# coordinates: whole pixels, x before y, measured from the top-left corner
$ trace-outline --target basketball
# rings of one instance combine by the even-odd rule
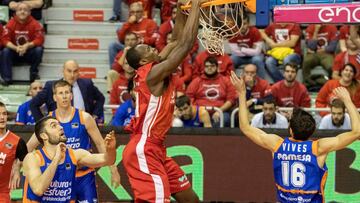
[[[240,29],[242,25],[242,19],[240,15],[241,14],[236,13],[233,9],[229,9],[225,10],[226,9],[222,9],[219,11],[215,12],[215,14],[213,17],[213,27],[218,28],[222,28],[217,32],[220,34],[225,34],[233,36],[235,32],[236,33],[239,32]]]

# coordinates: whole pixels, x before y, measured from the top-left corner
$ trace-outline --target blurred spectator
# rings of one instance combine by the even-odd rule
[[[285,65],[284,74],[284,79],[272,85],[267,94],[270,94],[275,100],[278,106],[283,107],[310,107],[310,103],[311,101],[307,90],[305,86],[300,82],[296,81],[297,69],[297,64],[293,63],[289,63]]]
[[[204,106],[211,106],[220,108],[224,114],[224,120],[225,126],[229,126],[230,118],[229,112],[235,102],[237,95],[235,90],[230,81],[228,76],[224,76],[218,73],[219,68],[217,58],[209,56],[211,57],[206,58],[204,63],[205,69],[204,73],[199,77],[195,78],[189,85],[185,94],[190,98],[193,105]],[[219,112],[210,112],[213,122],[213,126],[219,126],[220,116]]]
[[[142,5],[143,9],[142,14],[145,18],[152,19],[152,11],[155,4],[155,0],[125,0],[126,3],[131,7],[132,4],[134,3],[138,3]]]
[[[209,57],[213,57],[217,59],[218,69],[218,73],[219,73],[224,76],[230,76],[230,72],[235,69],[234,68],[231,58],[226,54],[224,55],[217,55],[211,54],[207,51],[206,50],[204,51],[199,53],[196,57],[194,62],[193,63],[193,70],[192,79],[193,79],[200,76],[204,73],[205,65],[205,60]]]
[[[171,19],[175,19],[171,16],[173,16],[174,12],[173,8],[175,7],[176,9],[177,0],[162,0],[161,11],[161,22],[163,23]]]
[[[128,85],[130,80],[134,77],[136,73],[134,69],[129,66],[126,60],[124,62],[123,68],[124,72],[118,76],[118,78],[114,83],[110,92],[110,104],[116,105],[120,105],[131,98],[131,96],[127,90],[128,90]],[[115,111],[112,112],[115,113]]]
[[[135,101],[136,97],[134,91],[133,92],[134,85],[132,80],[131,79],[128,83],[128,86],[127,91],[131,96],[130,98],[120,105],[115,114],[112,120],[112,125],[115,126],[125,126],[129,124],[131,120],[131,119],[135,114]]]
[[[360,48],[360,30],[359,25],[351,25],[350,28],[350,38],[352,42],[356,45],[359,50]]]
[[[109,45],[109,62],[112,63],[117,53],[124,48],[124,42],[126,33],[130,32],[134,32],[138,37],[138,43],[144,43],[149,45],[154,46],[157,39],[158,38],[156,22],[143,16],[143,12],[144,10],[141,2],[135,2],[130,5],[129,13],[129,17],[128,19],[118,31],[117,29],[118,42],[114,42]]]
[[[266,67],[272,79],[276,82],[282,80],[283,78],[278,66],[281,63],[286,64],[291,62],[300,65],[301,63],[301,49],[300,44],[301,30],[299,25],[290,23],[289,24],[283,23],[285,24],[279,23],[280,24],[272,23],[264,30],[260,30],[261,35],[264,40],[271,50],[269,51],[272,53],[265,61]]]
[[[205,108],[206,107],[195,105],[191,105],[190,98],[185,95],[183,95],[177,98],[176,99],[176,105],[177,109],[175,114],[177,118],[181,119],[182,123],[183,123],[183,127],[201,127],[210,128],[212,127],[211,122],[210,116],[208,112]]]
[[[320,129],[337,130],[341,129],[346,130],[350,130],[351,128],[350,118],[348,114],[346,113],[345,112],[345,106],[343,102],[339,99],[334,99],[331,103],[330,107],[331,113],[323,117],[320,123],[319,128]]]
[[[332,70],[333,70],[332,75],[332,79],[340,79],[341,77],[340,72],[344,65],[350,63],[355,67],[357,71],[356,70],[355,78],[360,81],[360,49],[353,43],[351,39],[347,38],[346,43],[347,51],[337,54],[335,58],[334,63]]]
[[[9,130],[7,125],[9,120],[9,114],[6,108],[5,104],[0,101],[0,158],[0,180],[1,178],[0,187],[0,203],[11,203],[10,194],[11,190],[18,188],[20,183],[21,177],[20,173],[21,163],[28,152],[26,144],[24,140],[19,136],[15,134]]]
[[[264,79],[266,75],[265,65],[264,60],[264,56],[262,52],[263,48],[263,43],[261,35],[258,29],[254,26],[250,26],[249,17],[245,13],[243,16],[243,23],[240,31],[238,35],[233,38],[229,40],[229,45],[231,49],[232,53],[231,58],[236,69],[245,64],[251,63],[257,65],[257,75]]]
[[[124,76],[125,72],[123,68],[123,67],[125,60],[125,56],[128,49],[137,45],[138,43],[138,39],[136,34],[132,32],[130,32],[125,35],[125,39],[124,43],[125,47],[124,50],[120,51],[119,51],[114,60],[112,66],[112,70],[109,71],[107,75],[107,82],[108,92],[110,92],[112,88],[113,84],[119,77],[119,75],[123,74]]]
[[[2,42],[5,47],[3,51],[2,58],[2,77],[5,83],[11,83],[12,79],[12,72],[13,62],[26,62],[31,64],[30,71],[30,80],[32,83],[35,79],[39,79],[38,72],[38,67],[41,63],[43,52],[44,34],[44,30],[41,24],[34,19],[30,14],[30,7],[25,3],[20,3],[17,7],[16,14],[6,25]]]
[[[120,21],[121,13],[121,6],[122,0],[113,0],[113,13],[112,17],[108,20],[111,22],[115,22]]]
[[[244,66],[243,77],[245,83],[247,92],[246,93],[247,104],[251,113],[258,113],[263,103],[263,99],[265,96],[266,90],[270,88],[270,87],[269,83],[265,80],[257,76],[257,68],[255,64],[248,64]]]
[[[1,23],[0,25],[0,64],[2,64],[2,49],[3,47],[1,42],[2,42],[3,31],[3,27]],[[3,80],[2,75],[3,75],[1,69],[0,71],[0,85],[7,85],[7,83]]]
[[[37,20],[42,20],[42,10],[44,3],[44,1],[42,0],[3,0],[1,5],[5,5],[9,6],[9,18],[13,16],[17,9],[20,4],[21,3],[25,3],[29,5],[31,10],[31,16],[35,18]]]
[[[172,8],[172,12],[171,19],[168,20],[160,25],[159,30],[159,37],[157,41],[155,42],[155,46],[158,50],[159,52],[163,50],[163,49],[169,41],[168,38],[168,34],[171,33],[174,27],[177,10],[177,7],[173,7],[175,8]],[[190,54],[191,58],[196,55],[199,47],[199,44],[197,40],[195,40],[194,45],[192,49],[189,54]]]
[[[346,40],[349,39],[350,35],[349,30],[349,25],[344,25],[340,27],[339,34],[339,43],[340,51],[343,52],[347,51],[347,49]]]
[[[277,107],[275,99],[270,98],[269,99],[265,99],[263,105],[263,111],[255,115],[254,116],[251,121],[251,126],[259,128],[268,128],[283,129],[287,129],[288,127],[288,123],[287,118],[279,113],[275,112],[277,111]]]
[[[327,81],[321,81],[320,84],[315,81],[311,79],[310,74],[311,74],[311,70],[317,66],[322,66],[328,73],[329,78],[332,71],[333,64],[335,51],[337,46],[337,30],[336,26],[332,25],[323,25],[317,24],[315,25],[309,25],[306,31],[306,41],[307,51],[304,56],[303,67],[303,76],[306,86],[322,85]]]
[[[97,88],[93,83],[91,79],[79,78],[79,66],[75,60],[69,60],[64,63],[63,68],[63,78],[59,79],[64,80],[72,85],[73,101],[72,103],[75,108],[82,110],[84,110],[93,116],[97,123],[101,124],[104,120],[104,110],[103,108],[105,99],[101,92]],[[51,81],[47,81],[45,84],[44,89],[40,92],[31,100],[30,104],[30,108],[35,119],[37,121],[44,116],[41,112],[40,108],[45,102],[48,111],[54,111],[56,108],[56,104],[53,98],[53,85],[56,80]]]
[[[351,97],[354,104],[357,108],[360,108],[360,86],[359,82],[355,79],[355,76],[357,71],[353,64],[345,64],[341,70],[340,72],[340,76],[341,76],[339,80],[335,80],[335,79],[327,81],[325,84],[320,90],[317,96],[316,101],[316,107],[319,108],[324,108],[328,107],[331,103],[333,99],[335,99],[333,92],[334,89],[341,86],[346,88],[349,92]],[[320,112],[320,116],[324,116],[329,113],[327,112]]]
[[[22,104],[18,107],[16,119],[15,124],[18,125],[35,125],[35,120],[33,116],[32,115],[30,108],[30,101],[32,100],[29,100]],[[30,83],[30,88],[28,94],[30,96],[33,98],[43,89],[43,86],[41,82],[37,81]],[[42,108],[43,112],[47,109]]]

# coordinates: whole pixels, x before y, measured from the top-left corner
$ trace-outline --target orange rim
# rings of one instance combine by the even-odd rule
[[[203,3],[202,5],[201,3],[201,7],[203,8],[211,6],[215,6],[227,4],[234,3],[241,3],[249,1],[250,0],[211,0],[211,1]],[[185,5],[181,6],[181,9],[184,10],[189,10],[191,8],[191,4],[187,4],[189,5]]]

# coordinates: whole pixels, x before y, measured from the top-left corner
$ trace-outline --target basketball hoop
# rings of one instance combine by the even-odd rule
[[[248,8],[250,11],[255,12],[256,8],[256,0],[212,0],[202,4],[200,8],[201,14],[199,22],[202,27],[197,36],[203,46],[207,49],[209,53],[213,54],[217,54],[224,55],[224,41],[232,38],[239,33],[243,23],[243,17],[244,7]],[[184,13],[188,15],[191,8],[190,3],[181,7]]]

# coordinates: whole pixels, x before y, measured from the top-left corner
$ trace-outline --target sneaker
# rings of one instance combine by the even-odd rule
[[[116,22],[120,21],[120,17],[115,15],[113,16],[107,21],[112,22]]]

